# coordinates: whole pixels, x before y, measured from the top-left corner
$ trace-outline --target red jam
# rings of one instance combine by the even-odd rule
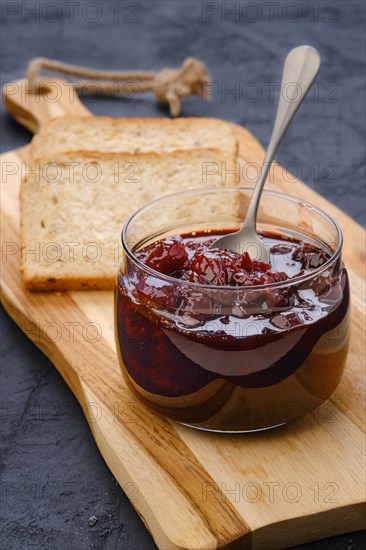
[[[330,396],[339,382],[344,366],[348,343],[348,318],[349,292],[347,274],[339,259],[328,269],[314,276],[298,280],[300,276],[309,274],[331,258],[330,251],[314,244],[275,234],[261,234],[262,238],[270,251],[271,265],[252,260],[249,255],[208,248],[215,239],[227,232],[191,234],[163,239],[134,253],[136,257],[147,269],[128,260],[125,271],[119,274],[116,299],[118,337],[125,378],[136,395],[157,412],[194,426],[210,429],[239,431],[259,429],[284,423],[314,408]]]

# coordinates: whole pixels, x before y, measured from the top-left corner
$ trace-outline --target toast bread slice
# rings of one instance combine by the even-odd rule
[[[21,246],[21,271],[25,286],[30,290],[41,290],[114,289],[121,252],[120,236],[122,225],[134,211],[157,197],[195,187],[232,186],[237,184],[235,155],[228,155],[217,149],[197,149],[188,151],[178,151],[168,154],[146,153],[131,154],[101,153],[89,153],[85,151],[73,151],[49,155],[34,161],[32,168],[22,183],[20,192]],[[229,214],[238,212],[238,198],[233,197],[229,204],[216,197],[205,205],[206,211]],[[195,222],[206,214],[193,198],[184,208]],[[171,213],[166,213],[167,219],[159,219],[160,224],[171,222]]]
[[[237,155],[238,144],[230,125],[224,121],[211,118],[179,118],[175,119],[161,118],[119,118],[92,116],[81,117],[66,116],[52,119],[32,140],[31,149],[32,158],[36,159],[51,154],[74,150],[82,150],[92,152],[125,152],[133,154],[154,152],[165,153],[170,153],[177,150],[187,150],[209,148],[220,150],[230,158]]]

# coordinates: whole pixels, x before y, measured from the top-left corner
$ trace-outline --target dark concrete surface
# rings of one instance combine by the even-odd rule
[[[187,55],[197,56],[208,64],[215,86],[211,104],[194,97],[184,101],[183,115],[214,116],[246,125],[266,146],[273,120],[282,63],[288,50],[302,43],[314,44],[321,52],[323,63],[317,82],[288,133],[277,158],[300,176],[306,183],[339,206],[361,224],[365,223],[365,170],[364,147],[365,110],[364,72],[365,50],[365,1],[200,2],[184,1],[90,2],[4,1],[0,3],[1,15],[1,83],[25,76],[27,61],[36,56],[46,56],[68,62],[109,69],[157,69],[167,66],[177,67]],[[1,472],[1,528],[2,549],[11,550],[152,549],[156,546],[126,497],[103,462],[78,404],[56,370],[2,311],[1,429],[2,443]],[[85,97],[86,106],[95,113],[125,116],[166,116],[166,110],[157,107],[151,94],[126,99]],[[7,151],[27,143],[32,136],[1,109],[1,151]],[[354,533],[301,546],[305,550],[356,550],[364,547],[364,533]],[[236,9],[236,15],[227,13],[230,8]],[[236,94],[224,93],[236,88]]]

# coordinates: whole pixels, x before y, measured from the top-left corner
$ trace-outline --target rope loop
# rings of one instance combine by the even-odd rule
[[[27,74],[28,89],[35,92],[41,84],[38,80],[41,71],[45,70],[59,73],[75,77],[81,77],[83,81],[73,83],[73,87],[77,90],[89,91],[91,82],[99,81],[97,92],[103,94],[112,94],[122,89],[115,85],[121,83],[123,92],[123,85],[129,86],[133,83],[136,92],[154,91],[158,103],[169,106],[170,114],[174,117],[179,116],[181,109],[181,98],[193,95],[198,95],[206,98],[206,87],[210,82],[208,70],[204,63],[192,57],[187,57],[179,69],[165,68],[158,72],[150,71],[114,71],[96,70],[81,66],[77,66],[46,58],[35,58],[28,63]],[[97,91],[93,88],[93,94]]]

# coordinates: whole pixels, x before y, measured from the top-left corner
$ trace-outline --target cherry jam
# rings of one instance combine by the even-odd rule
[[[126,380],[133,392],[154,411],[194,427],[222,431],[249,431],[280,425],[313,409],[328,398],[339,383],[344,367],[348,344],[349,322],[349,285],[346,271],[339,258],[331,264],[331,252],[317,244],[274,233],[264,233],[260,235],[270,252],[270,265],[258,260],[252,260],[248,254],[208,248],[216,239],[229,231],[186,234],[163,239],[134,252],[137,263],[127,259],[119,273],[116,295],[116,310],[119,348]]]

